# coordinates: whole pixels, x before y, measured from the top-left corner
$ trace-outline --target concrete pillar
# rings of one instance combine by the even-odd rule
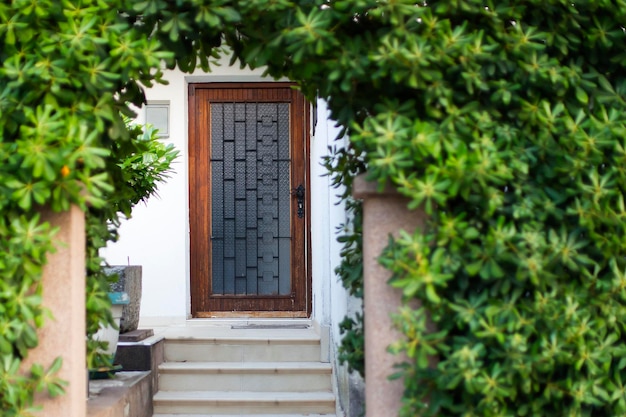
[[[47,417],[86,417],[87,382],[86,369],[85,269],[85,228],[84,213],[75,205],[69,211],[58,213],[47,210],[42,211],[42,219],[50,222],[53,227],[61,227],[55,238],[57,251],[48,257],[48,264],[44,267],[43,278],[43,305],[51,311],[53,318],[46,320],[43,327],[38,331],[39,341],[38,347],[30,351],[22,369],[27,370],[35,363],[48,367],[59,355],[64,361],[58,376],[69,383],[65,394],[53,399],[43,393],[36,396],[36,404],[43,407],[41,415]]]
[[[395,340],[403,336],[393,328],[391,314],[396,313],[401,303],[401,291],[393,288],[387,284],[391,274],[378,263],[377,259],[388,243],[389,234],[397,236],[401,228],[412,234],[418,226],[424,225],[425,215],[421,210],[407,210],[408,200],[389,187],[381,192],[377,192],[377,184],[365,181],[365,176],[360,176],[355,179],[353,186],[353,197],[363,200],[364,308],[365,358],[365,399],[367,416],[376,417],[388,417],[397,416],[400,408],[404,385],[401,379],[389,381],[388,377],[395,371],[393,365],[405,359],[387,353],[387,347]]]

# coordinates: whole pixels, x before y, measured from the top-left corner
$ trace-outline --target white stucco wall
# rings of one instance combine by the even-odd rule
[[[185,281],[188,274],[188,262],[187,165],[187,122],[186,85],[183,75],[177,71],[168,71],[165,78],[169,81],[169,85],[158,85],[146,91],[147,100],[168,100],[170,104],[170,137],[162,140],[167,143],[173,143],[180,153],[170,177],[166,183],[159,186],[158,197],[153,197],[145,204],[140,203],[134,210],[132,219],[123,223],[120,229],[120,240],[116,243],[108,246],[102,253],[109,264],[132,265],[142,265],[143,271],[141,315],[148,317],[157,317],[169,320],[176,318],[181,320],[186,317],[186,301],[188,297],[188,285]],[[138,115],[138,122],[144,123],[144,114],[141,110]]]
[[[344,206],[337,197],[343,190],[331,188],[332,178],[326,174],[326,169],[321,165],[323,156],[328,155],[328,146],[340,145],[344,142],[335,140],[341,131],[333,122],[328,120],[328,111],[324,102],[320,100],[317,104],[317,124],[315,128],[311,146],[311,193],[315,198],[316,207],[312,217],[312,256],[314,307],[318,321],[322,324],[332,326],[334,339],[339,340],[338,327],[331,325],[338,324],[344,317],[347,310],[347,294],[334,272],[340,261],[340,252],[341,246],[336,240],[338,227],[346,221]]]
[[[262,81],[260,70],[255,71],[241,70],[237,67],[229,67],[225,64],[215,68],[211,74],[197,73],[186,75],[178,71],[167,71],[165,77],[170,85],[157,85],[146,91],[147,100],[168,100],[170,104],[170,135],[164,141],[175,145],[180,151],[180,156],[175,164],[175,170],[168,182],[159,187],[159,198],[151,198],[146,205],[141,204],[135,208],[132,219],[125,221],[120,229],[120,240],[103,250],[102,254],[109,264],[130,264],[143,266],[143,287],[141,309],[141,325],[164,324],[186,320],[189,316],[190,308],[189,273],[189,242],[187,120],[187,87],[190,82]],[[340,246],[336,241],[336,227],[346,219],[342,205],[336,205],[338,191],[329,187],[330,178],[324,175],[325,169],[321,166],[322,156],[326,155],[338,132],[333,122],[329,122],[326,108],[321,101],[314,110],[318,112],[315,135],[311,137],[311,196],[312,228],[313,318],[321,324],[333,327],[344,317],[346,310],[346,294],[333,273],[338,263]],[[138,121],[143,123],[144,115],[140,111]]]

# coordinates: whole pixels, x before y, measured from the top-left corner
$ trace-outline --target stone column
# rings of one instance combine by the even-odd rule
[[[43,305],[51,311],[53,319],[46,319],[43,327],[38,331],[39,341],[38,347],[30,351],[22,369],[27,370],[35,363],[48,367],[59,355],[64,361],[58,376],[69,383],[65,394],[53,399],[44,394],[39,394],[36,398],[36,404],[43,407],[41,415],[47,417],[86,417],[87,382],[86,365],[85,271],[85,228],[84,213],[75,205],[69,211],[58,213],[47,210],[42,211],[42,219],[50,222],[53,227],[61,227],[55,237],[57,251],[48,257],[48,263],[43,270]]]
[[[424,225],[425,215],[421,210],[407,210],[408,200],[389,187],[381,192],[377,192],[377,184],[366,181],[363,175],[356,178],[353,185],[353,197],[363,200],[364,304],[365,366],[366,381],[365,386],[365,399],[367,416],[376,417],[396,417],[400,408],[404,387],[402,379],[389,381],[388,377],[395,372],[393,364],[403,361],[402,357],[394,356],[387,352],[387,347],[394,341],[403,336],[393,328],[391,314],[396,313],[401,303],[401,291],[388,285],[391,274],[379,264],[377,259],[388,243],[389,235],[397,236],[401,228],[412,234],[418,226]]]

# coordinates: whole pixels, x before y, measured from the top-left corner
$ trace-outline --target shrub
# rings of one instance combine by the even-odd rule
[[[326,98],[333,115],[349,132],[353,167],[363,157],[371,179],[394,184],[410,201],[410,207],[424,209],[431,217],[426,227],[393,242],[380,261],[395,274],[392,284],[403,291],[407,299],[419,298],[424,308],[399,310],[396,322],[407,338],[394,344],[394,350],[406,352],[411,360],[399,373],[406,382],[403,415],[473,416],[546,415],[616,416],[626,414],[622,376],[625,365],[623,341],[625,262],[624,192],[626,188],[624,125],[626,83],[624,51],[626,6],[625,2],[501,1],[438,1],[419,3],[354,0],[318,3],[301,2],[291,14],[285,12],[258,30],[242,26],[234,50],[251,65],[268,65],[271,75],[285,74],[302,82],[304,92]],[[437,356],[438,366],[428,367],[428,356]],[[429,322],[438,330],[429,333]],[[350,170],[340,168],[339,177]]]
[[[113,359],[102,353],[105,343],[92,338],[103,324],[114,324],[110,311],[110,301],[107,294],[110,290],[111,277],[103,272],[104,261],[99,255],[99,250],[111,242],[118,240],[118,229],[123,218],[130,218],[134,206],[157,194],[157,186],[168,178],[172,164],[179,154],[172,144],[166,145],[158,139],[157,130],[150,126],[144,127],[132,123],[131,119],[124,118],[130,136],[129,140],[114,142],[109,155],[106,159],[104,170],[111,179],[111,188],[104,192],[102,197],[107,204],[97,207],[90,207],[86,213],[87,255],[87,297],[86,301],[87,317],[87,365],[89,369],[112,366]]]
[[[403,308],[396,320],[407,339],[396,343],[395,350],[407,352],[412,362],[401,372],[406,384],[403,415],[446,416],[614,416],[626,414],[624,323],[626,313],[625,204],[625,123],[624,19],[626,7],[605,2],[435,2],[403,12],[398,5],[399,25],[411,29],[384,37],[378,55],[386,54],[389,74],[410,89],[412,97],[402,101],[381,100],[380,112],[366,120],[353,138],[369,150],[369,168],[375,178],[392,181],[411,200],[410,207],[422,207],[431,217],[427,228],[394,241],[380,261],[394,273],[393,285],[403,290],[405,297],[421,299],[422,309]],[[428,367],[428,356],[438,357],[437,367]],[[429,322],[437,329],[429,332]]]
[[[32,415],[34,394],[43,391],[55,396],[62,392],[63,384],[54,375],[62,365],[59,359],[45,368],[38,363],[29,370],[19,368],[23,359],[38,342],[37,329],[44,324],[46,313],[41,304],[41,273],[47,257],[54,247],[54,230],[37,214],[44,205],[55,211],[67,210],[71,204],[78,204],[83,210],[104,208],[117,181],[106,175],[118,157],[128,158],[136,145],[136,152],[152,149],[129,141],[130,134],[121,115],[132,115],[129,103],[140,106],[144,99],[141,85],[150,85],[162,76],[160,61],[173,55],[160,51],[156,40],[141,36],[119,11],[131,4],[125,0],[98,1],[86,0],[79,2],[47,0],[34,1],[0,2],[0,169],[0,318],[0,408],[6,417]],[[106,316],[106,302],[90,303],[90,310]]]

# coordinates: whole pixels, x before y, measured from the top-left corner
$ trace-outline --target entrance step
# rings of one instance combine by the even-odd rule
[[[158,391],[153,397],[154,417],[268,417],[272,416],[289,417],[336,417],[336,403],[332,385],[332,365],[322,362],[320,336],[309,326],[277,326],[275,322],[250,325],[206,326],[191,325],[171,330],[165,334],[164,352],[165,362],[158,367]]]
[[[154,397],[154,411],[155,415],[164,414],[176,414],[209,415],[213,414],[222,415],[241,415],[252,414],[256,416],[265,414],[270,415],[310,414],[335,415],[335,399],[332,392],[251,392],[211,391],[158,391]]]
[[[236,414],[224,415],[226,414],[215,415],[217,414],[154,414],[153,417],[276,417],[276,414]],[[281,414],[280,417],[335,417],[335,414]]]
[[[318,362],[165,362],[159,368],[159,389],[163,391],[220,391],[285,392],[332,391],[331,378],[332,369],[330,364]]]
[[[294,330],[290,332],[302,332],[302,337],[284,335],[280,338],[254,337],[240,337],[236,338],[224,337],[211,338],[205,337],[196,337],[188,339],[167,339],[165,346],[165,360],[175,362],[270,362],[311,362],[320,360],[321,350],[319,338],[309,338],[309,332],[302,330]]]

